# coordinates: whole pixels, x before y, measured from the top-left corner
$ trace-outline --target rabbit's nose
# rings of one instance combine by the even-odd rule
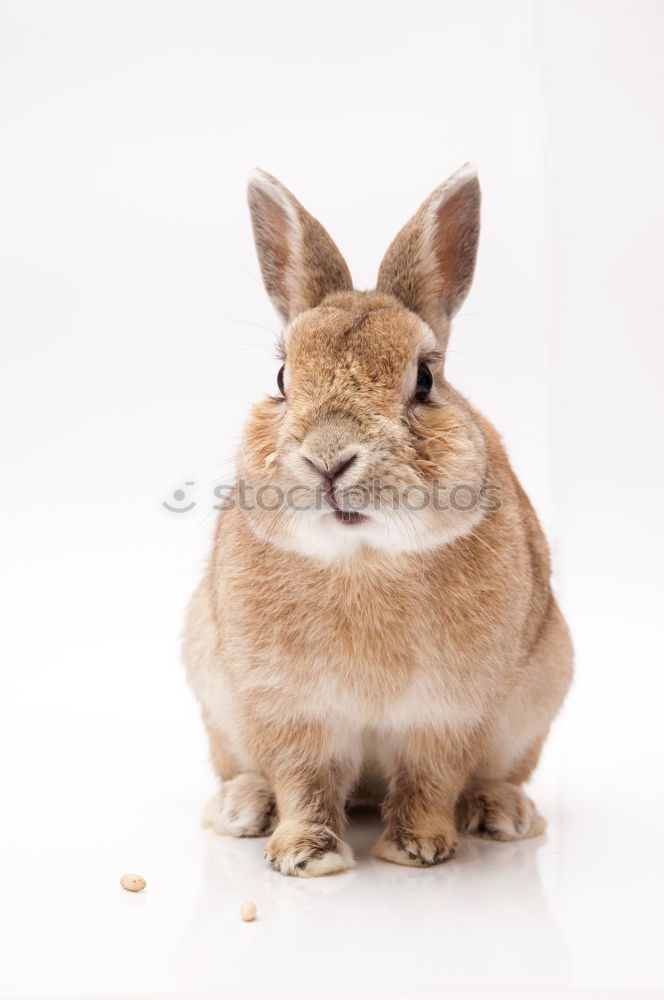
[[[357,458],[357,453],[355,453],[333,462],[327,465],[321,461],[316,459],[312,459],[304,455],[302,456],[309,466],[322,476],[328,486],[331,487],[336,479],[351,467]]]

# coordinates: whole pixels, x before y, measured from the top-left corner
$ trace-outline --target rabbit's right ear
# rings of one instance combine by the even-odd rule
[[[333,241],[324,229],[278,180],[263,171],[257,170],[251,178],[248,189],[248,196],[257,253],[265,287],[275,307],[286,323],[304,310],[315,307],[330,293],[352,289],[352,281],[347,265]]]

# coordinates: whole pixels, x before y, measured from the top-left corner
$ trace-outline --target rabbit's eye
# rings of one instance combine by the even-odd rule
[[[279,390],[285,399],[284,380],[284,365],[282,365],[278,372],[277,377],[277,382]]]
[[[419,401],[424,401],[431,390],[433,383],[433,377],[429,368],[426,364],[421,363],[418,368],[415,398]]]

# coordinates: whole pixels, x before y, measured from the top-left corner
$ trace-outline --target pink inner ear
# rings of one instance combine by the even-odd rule
[[[476,230],[471,214],[474,210],[473,199],[469,195],[468,189],[464,186],[445,200],[435,212],[431,246],[436,262],[441,282],[441,290],[448,309],[452,308],[457,297],[464,292],[472,277],[476,236]]]
[[[265,279],[272,287],[272,291],[286,304],[288,296],[285,288],[286,274],[291,262],[291,253],[289,248],[290,222],[284,209],[267,195],[259,193],[260,204],[257,240],[260,244],[266,270]]]

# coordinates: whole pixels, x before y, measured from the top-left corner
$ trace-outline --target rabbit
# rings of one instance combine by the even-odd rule
[[[466,297],[473,277],[479,233],[480,189],[476,171],[466,164],[435,190],[395,238],[380,265],[376,291],[354,291],[347,265],[328,233],[273,176],[258,170],[248,186],[250,212],[263,283],[284,324],[276,394],[253,405],[237,459],[237,481],[219,516],[211,559],[187,612],[182,648],[189,680],[200,703],[220,790],[205,811],[203,822],[221,835],[268,838],[265,857],[281,874],[308,878],[342,872],[356,863],[344,836],[346,806],[355,796],[382,806],[384,825],[372,855],[390,862],[427,868],[450,859],[464,834],[509,841],[542,834],[546,824],[523,789],[572,680],[573,656],[569,632],[551,590],[548,549],[540,525],[495,429],[446,381],[444,365],[451,320]]]

